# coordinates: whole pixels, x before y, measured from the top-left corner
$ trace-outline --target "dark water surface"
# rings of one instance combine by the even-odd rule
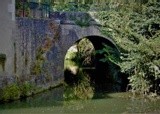
[[[98,113],[112,114],[116,114],[114,113],[121,114],[133,114],[137,113],[142,114],[160,114],[160,100],[148,100],[146,99],[129,97],[129,93],[108,93],[103,96],[103,98],[97,98],[90,100],[82,101],[78,100],[70,101],[64,101],[63,98],[63,91],[64,93],[63,87],[59,87],[54,89],[34,96],[35,97],[30,97],[24,100],[20,100],[13,102],[4,104],[0,104],[0,114],[48,114],[69,113],[93,113],[100,114]]]

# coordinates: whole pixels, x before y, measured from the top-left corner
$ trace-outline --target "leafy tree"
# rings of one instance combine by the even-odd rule
[[[159,91],[159,86],[158,88],[160,77],[160,44],[159,46],[160,38],[160,3],[158,2],[149,2],[149,3],[141,5],[139,9],[136,4],[125,4],[117,9],[113,8],[107,11],[102,11],[97,13],[95,17],[98,17],[100,21],[103,26],[102,29],[102,33],[113,38],[113,39],[117,44],[121,51],[121,56],[122,62],[118,62],[113,59],[109,57],[110,60],[114,61],[121,67],[122,71],[128,74],[129,74],[129,84],[131,87],[132,92],[143,94],[147,94],[150,92],[154,92],[158,93]],[[108,60],[108,56],[105,58],[103,58]]]
[[[122,53],[121,54],[121,62],[117,62],[116,58],[112,57],[112,55],[106,56],[102,61],[110,61],[120,66],[121,70],[125,73],[129,75],[129,84],[131,87],[132,92],[144,94],[148,94],[150,92],[154,92],[159,93],[160,67],[160,44],[159,46],[160,38],[160,4],[159,0],[131,0],[133,1],[125,0],[76,0],[72,1],[68,0],[64,1],[57,1],[57,5],[55,5],[55,9],[63,11],[71,11],[71,6],[67,4],[70,2],[75,2],[78,6],[75,11],[86,11],[94,9],[94,11],[100,11],[95,14],[95,18],[98,18],[103,26],[102,26],[101,30],[103,34],[112,38],[117,44]],[[104,46],[104,50],[100,52],[104,54],[109,47]]]

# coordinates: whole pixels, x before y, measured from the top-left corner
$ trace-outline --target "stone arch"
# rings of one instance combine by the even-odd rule
[[[79,38],[79,35],[77,35],[73,33],[72,32],[72,37],[67,37],[68,42],[69,41],[68,45],[66,42],[64,43],[68,46],[63,47],[65,48],[64,51],[64,57],[66,54],[68,49],[75,43],[79,41],[84,38],[89,38],[87,39],[93,40],[91,41],[95,43],[93,44],[96,44],[96,42],[94,42],[94,38],[96,38],[97,41],[98,37],[100,41],[101,39],[101,43],[103,41],[108,43],[106,44],[108,44],[112,47],[116,49],[119,54],[120,54],[120,50],[118,48],[116,44],[111,38],[100,35],[91,34],[87,35],[89,34],[85,35],[81,35]]]
[[[89,35],[81,37],[84,38],[84,37],[90,39],[88,40],[92,40],[91,41],[94,45],[98,42],[94,42],[95,37],[97,41],[98,38],[100,42],[98,43],[102,42],[103,44],[103,42],[112,47],[113,49],[114,47],[117,51],[117,54],[120,54],[120,50],[118,48],[116,44],[111,38],[99,35]]]
[[[116,45],[112,39],[102,36],[96,35],[88,35],[90,36],[85,36],[77,40],[76,42],[78,42],[84,38],[90,39],[89,40],[93,45],[96,51],[97,50],[102,49],[103,47],[103,43],[115,49],[118,57],[120,54],[118,47]],[[98,87],[99,85],[101,86],[105,86],[105,83],[107,83],[102,81],[106,80],[105,78],[106,76],[105,75],[109,72],[111,76],[111,73],[113,73],[109,70],[107,69],[110,69],[109,64],[105,64],[98,62],[98,59],[101,57],[97,56],[96,55],[96,59],[95,61],[97,62],[95,66],[96,69],[98,69],[94,71],[96,72],[92,73],[97,75],[95,76],[93,76],[92,80],[96,82],[94,83],[97,83]],[[77,80],[77,78],[75,78],[75,76],[77,74],[73,74],[70,72],[72,76],[68,81],[70,80],[72,84],[73,83],[75,82],[71,80]],[[65,76],[67,74],[64,73],[64,77],[65,77],[64,79],[66,82],[67,76]],[[118,90],[113,90],[116,91],[120,91],[120,88],[116,89]],[[119,70],[119,67],[115,66],[114,67]],[[118,76],[118,74],[113,74],[116,75]],[[106,70],[104,69],[106,66]],[[115,72],[117,73],[120,71]],[[75,43],[74,41],[73,45]],[[107,78],[110,80],[108,77]],[[68,71],[67,73],[69,73]],[[64,59],[65,61],[65,58]],[[100,72],[102,73],[99,73]]]

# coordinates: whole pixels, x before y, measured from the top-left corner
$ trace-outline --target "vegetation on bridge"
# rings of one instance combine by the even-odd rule
[[[111,9],[112,10],[98,12],[96,16],[97,17],[99,18],[103,26],[102,28],[102,32],[107,36],[109,36],[115,40],[122,53],[121,54],[121,59],[122,59],[121,63],[117,63],[121,68],[123,72],[129,75],[129,84],[131,87],[131,92],[146,95],[150,93],[156,93],[154,94],[160,93],[160,86],[159,88],[160,80],[160,44],[159,46],[160,38],[160,3],[158,2],[147,2],[149,3],[137,5],[137,3],[133,4],[124,4],[120,7]],[[111,60],[116,62],[114,58],[111,58]],[[106,59],[108,59],[107,56]]]
[[[61,0],[59,3],[53,0],[51,2],[53,6],[53,10],[58,11],[98,11],[94,16],[94,18],[99,19],[101,24],[103,25],[101,29],[103,34],[110,37],[114,39],[121,52],[121,62],[117,62],[116,58],[109,56],[107,51],[105,51],[106,49],[110,51],[106,45],[100,52],[107,55],[102,61],[110,61],[115,63],[120,66],[122,71],[129,76],[129,82],[130,90],[134,93],[145,95],[149,95],[151,93],[160,94],[160,44],[159,46],[160,38],[160,2],[157,0],[133,0],[132,2],[127,0],[102,0],[104,1],[98,0],[75,0],[74,3],[70,1],[65,1]],[[15,84],[8,86],[5,88],[0,90],[0,100],[5,101],[13,100],[22,97],[28,96],[29,94],[33,94],[34,88],[31,84],[26,83],[23,85],[19,85]],[[76,93],[74,93],[82,96],[75,96],[81,99],[81,97],[88,98],[93,97],[93,93],[94,89],[89,87],[90,85],[88,79],[84,78],[80,83],[77,87],[76,85],[74,89]],[[3,64],[6,59],[4,55],[1,55],[0,60],[1,58],[0,64]],[[17,8],[26,9],[29,13],[27,6],[22,8],[22,4],[17,4]],[[40,73],[39,68],[39,64],[34,68],[36,69],[34,73],[36,74]],[[80,76],[85,75],[83,72],[79,72]]]
[[[95,13],[94,18],[98,19],[102,25],[101,30],[104,35],[111,37],[115,41],[121,52],[121,62],[119,62],[113,57],[108,54],[109,49],[106,45],[101,51],[102,54],[106,54],[105,58],[100,61],[110,61],[115,63],[120,67],[122,72],[128,75],[129,82],[128,89],[135,94],[148,95],[154,96],[160,93],[160,44],[159,46],[160,38],[160,2],[155,0],[151,1],[149,0],[133,1],[135,2],[120,1],[118,2],[113,0],[109,2],[104,6],[98,6],[100,9],[104,7],[107,8],[99,11]]]
[[[90,40],[86,39],[88,38],[83,38],[83,39],[79,41],[69,49],[66,55],[64,65],[65,63],[65,69],[64,67],[65,75],[65,79],[66,85],[64,93],[63,97],[64,95],[65,100],[78,99],[87,99],[92,98],[94,94],[94,90],[93,83],[91,83],[91,78],[88,74],[84,69],[93,65],[94,56],[95,50],[93,45]]]

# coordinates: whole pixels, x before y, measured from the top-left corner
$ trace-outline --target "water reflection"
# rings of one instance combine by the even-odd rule
[[[124,93],[105,93],[103,94],[103,98],[96,98],[89,100],[78,100],[64,101],[63,98],[64,89],[63,87],[59,87],[50,91],[47,91],[38,95],[33,96],[35,97],[30,97],[24,100],[21,100],[10,103],[2,104],[0,104],[0,114],[33,114],[37,113],[39,114],[44,113],[48,114],[52,113],[101,113],[116,114],[114,113],[123,114],[131,114],[135,113],[150,114],[156,114],[160,113],[160,99],[154,101],[146,99],[132,97],[132,95],[126,92]]]
[[[20,108],[41,107],[57,106],[62,106],[63,104],[63,92],[64,94],[63,90],[63,86],[61,86],[61,87],[53,89],[54,90],[49,90],[44,92],[40,94],[38,94],[32,97],[29,97],[25,99],[23,99],[16,101],[10,103],[0,104],[0,110],[3,109],[7,109]]]

